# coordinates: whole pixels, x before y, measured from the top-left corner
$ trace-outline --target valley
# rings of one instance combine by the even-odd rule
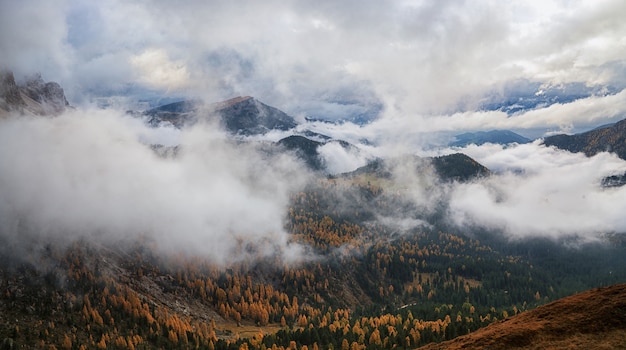
[[[494,171],[460,151],[472,149],[470,144],[438,155],[395,154],[383,157],[363,156],[371,141],[352,143],[307,128],[282,111],[247,96],[209,105],[197,100],[178,102],[142,112],[134,111],[88,120],[67,103],[60,88],[54,100],[68,110],[52,109],[44,95],[26,98],[26,90],[8,77],[2,123],[20,126],[22,131],[45,126],[33,152],[27,142],[21,151],[39,161],[34,166],[45,168],[50,160],[36,157],[49,147],[62,151],[47,174],[20,170],[29,187],[5,188],[0,241],[0,337],[2,349],[153,349],[189,348],[204,349],[400,349],[497,346],[564,347],[572,340],[586,346],[608,331],[619,343],[626,317],[618,298],[614,309],[602,308],[588,322],[611,324],[580,334],[568,329],[580,327],[579,319],[550,311],[551,323],[564,322],[562,328],[552,329],[531,317],[563,303],[587,310],[596,308],[594,294],[614,290],[619,299],[623,297],[619,284],[626,281],[626,243],[622,233],[612,229],[518,236],[508,228],[471,219],[471,211],[459,212],[459,203],[476,207],[490,202],[462,191],[478,188],[492,194],[495,205],[514,207],[519,198],[497,186],[512,177],[521,185],[534,182],[533,173]],[[599,175],[589,185],[590,196],[612,196],[622,190],[620,180]],[[332,172],[328,147],[365,163],[346,172]],[[33,169],[5,155],[0,180],[17,185],[14,169]],[[153,131],[179,134],[180,144],[169,145],[145,141]],[[557,139],[547,138],[544,144],[523,142],[524,146],[559,153]],[[506,133],[504,151],[518,147],[514,135]],[[77,138],[69,130],[86,130],[93,137]],[[49,130],[56,130],[76,143],[66,144]],[[605,139],[593,136],[589,141],[596,150]],[[584,297],[569,297],[598,287],[606,287]],[[54,211],[57,200],[75,209]],[[107,133],[114,136],[99,144],[92,141]],[[608,137],[617,151],[622,138]],[[619,132],[621,123],[601,133]],[[549,198],[538,201],[550,211]],[[40,77],[33,86],[47,86]],[[139,129],[140,138],[127,131]]]

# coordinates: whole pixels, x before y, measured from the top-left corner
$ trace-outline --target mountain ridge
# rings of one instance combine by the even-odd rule
[[[472,158],[462,153],[454,153],[452,154],[434,157],[424,157],[410,156],[403,159],[398,158],[394,159],[377,159],[368,163],[368,164],[353,171],[341,175],[345,177],[350,177],[362,175],[372,175],[382,178],[389,178],[393,175],[390,169],[394,163],[411,163],[417,166],[415,171],[422,173],[426,172],[428,166],[432,165],[435,175],[441,180],[445,182],[457,181],[462,182],[466,182],[481,177],[490,176],[490,170]]]
[[[522,144],[531,142],[531,140],[510,130],[492,130],[490,131],[483,131],[462,133],[455,136],[455,141],[449,144],[450,146],[457,147],[464,147],[471,144],[481,145],[487,143],[501,144],[505,145],[515,143]]]
[[[614,153],[622,159],[626,159],[626,118],[612,125],[594,129],[586,132],[572,135],[561,134],[545,137],[543,143],[547,146],[552,146],[575,153],[582,152],[589,157],[601,152],[610,152]]]
[[[71,107],[65,96],[63,88],[57,82],[45,82],[40,74],[36,74],[26,79],[24,84],[18,85],[15,80],[13,72],[9,70],[0,70],[0,116],[4,116],[14,112],[22,114],[27,114],[43,116],[58,115]]]
[[[156,126],[162,123],[167,122],[179,128],[196,123],[201,120],[213,120],[216,116],[219,123],[231,134],[249,135],[264,134],[271,130],[289,130],[297,125],[294,119],[290,116],[276,108],[265,104],[250,96],[241,96],[208,105],[202,100],[185,100],[160,106],[144,112],[149,118],[149,124]]]

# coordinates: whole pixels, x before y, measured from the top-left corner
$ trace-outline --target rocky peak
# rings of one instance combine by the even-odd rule
[[[7,112],[15,110],[19,110],[23,109],[26,105],[21,97],[19,88],[16,83],[12,72],[7,70],[0,70],[0,110]]]
[[[241,96],[206,106],[201,100],[187,100],[164,105],[145,112],[150,117],[149,123],[156,126],[163,122],[167,122],[177,127],[182,127],[186,125],[191,125],[204,118],[209,119],[217,117],[226,130],[234,134],[248,135],[263,134],[271,130],[289,130],[297,125],[294,119],[290,116],[278,109],[267,105],[249,96]]]
[[[22,89],[26,95],[35,101],[41,104],[44,110],[44,114],[58,114],[64,111],[69,105],[69,104],[65,97],[63,88],[57,82],[46,82],[42,79],[41,74],[36,74],[28,79]]]
[[[237,96],[239,97],[232,98],[225,101],[219,102],[213,105],[213,109],[217,111],[227,108],[229,108],[233,106],[234,105],[248,101],[252,99],[254,99],[250,96]]]
[[[16,84],[13,73],[7,69],[0,72],[0,114],[6,114],[13,112],[41,115],[57,115],[63,112],[69,105],[64,93],[63,89],[57,82],[46,82],[42,79],[41,74],[37,74],[27,79],[25,83],[21,85]]]
[[[270,130],[288,130],[298,125],[293,118],[282,111],[276,108],[267,105],[249,96],[233,98],[215,105],[213,110],[222,117],[221,119],[226,129],[232,132],[246,135],[255,134],[262,134]]]

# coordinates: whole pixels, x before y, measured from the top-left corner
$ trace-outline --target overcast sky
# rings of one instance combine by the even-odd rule
[[[331,117],[366,110],[373,104],[382,105],[381,118],[412,131],[509,128],[518,130],[532,128],[571,131],[624,117],[624,96],[617,98],[597,96],[582,102],[584,115],[570,112],[579,108],[557,105],[551,113],[536,112],[526,118],[507,118],[505,114],[475,112],[481,101],[503,93],[509,87],[522,82],[540,83],[547,87],[570,83],[581,83],[600,92],[607,86],[618,92],[626,86],[626,4],[623,0],[457,1],[226,1],[20,0],[0,1],[0,63],[14,71],[17,78],[40,71],[45,79],[58,81],[66,90],[70,102],[81,105],[97,97],[149,91],[156,95],[200,97],[212,102],[240,95],[250,95],[297,116],[321,114]],[[615,100],[620,103],[607,109]]]

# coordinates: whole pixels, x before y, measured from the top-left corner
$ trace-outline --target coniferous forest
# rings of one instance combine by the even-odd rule
[[[345,1],[0,0],[0,350],[175,349],[234,350],[312,350],[625,349],[626,341],[626,0],[456,1],[423,0]]]
[[[0,337],[14,348],[30,347],[65,349],[109,348],[113,349],[184,348],[213,349],[412,349],[428,343],[451,339],[558,298],[591,288],[626,281],[625,269],[613,268],[626,265],[623,242],[609,237],[607,243],[576,246],[545,240],[506,241],[493,233],[480,231],[456,232],[437,220],[438,213],[429,213],[427,220],[436,224],[405,230],[375,218],[395,210],[416,211],[381,182],[365,181],[360,176],[323,179],[292,196],[286,223],[291,239],[308,247],[308,259],[292,262],[266,256],[226,265],[215,264],[201,257],[182,254],[161,254],[149,240],[103,245],[81,240],[65,244],[34,245],[19,257],[5,249],[2,260]],[[241,249],[254,256],[254,247],[242,245]]]

